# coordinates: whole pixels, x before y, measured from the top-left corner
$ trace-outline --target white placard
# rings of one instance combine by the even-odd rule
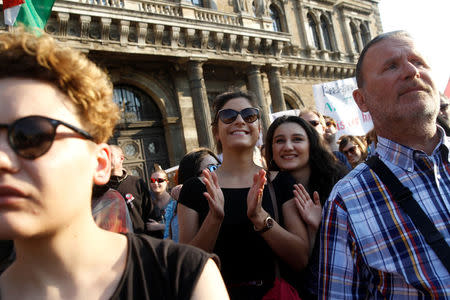
[[[289,116],[298,116],[300,112],[300,110],[298,109],[292,109],[294,110],[279,111],[281,112],[271,113],[270,115],[270,119],[271,123],[277,118],[284,115]]]
[[[338,131],[336,135],[338,139],[341,135],[353,135],[360,136],[364,135],[373,128],[372,118],[369,113],[362,113],[353,99],[352,93],[357,87],[356,79],[354,77],[326,83],[314,85],[313,90],[316,106],[317,109],[324,115],[332,117],[336,122]]]

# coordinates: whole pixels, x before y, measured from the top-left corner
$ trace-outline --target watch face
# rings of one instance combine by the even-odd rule
[[[268,229],[269,229],[273,227],[274,225],[274,219],[269,217],[268,219],[267,217],[266,226]]]

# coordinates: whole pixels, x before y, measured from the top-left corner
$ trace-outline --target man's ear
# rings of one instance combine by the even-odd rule
[[[359,88],[353,91],[353,97],[360,110],[363,112],[368,112],[368,108],[365,101],[365,98],[361,89]]]
[[[97,145],[97,149],[96,156],[97,166],[94,175],[94,183],[98,185],[102,185],[106,184],[109,180],[111,172],[111,152],[110,148],[106,143],[102,143]]]

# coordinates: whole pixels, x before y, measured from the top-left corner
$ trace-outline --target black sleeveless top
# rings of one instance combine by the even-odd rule
[[[270,247],[260,235],[254,231],[253,225],[247,216],[247,195],[250,188],[222,188],[225,202],[224,207],[225,216],[221,226],[213,252],[217,254],[221,261],[221,272],[226,284],[259,280],[273,282],[275,276],[274,267],[275,255]],[[206,187],[199,178],[192,178],[185,182],[180,193],[179,202],[180,203],[196,211],[199,215],[199,223],[202,224],[209,210],[208,202],[202,193],[206,191]],[[274,189],[276,194],[281,226],[285,223],[281,211],[281,207],[285,202],[293,197],[293,192],[292,181],[287,178],[291,175],[280,172],[273,181]],[[266,184],[263,191],[262,207],[273,217],[273,209],[269,191]]]

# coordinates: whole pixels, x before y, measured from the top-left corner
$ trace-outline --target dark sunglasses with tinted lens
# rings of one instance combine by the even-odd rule
[[[162,178],[150,178],[151,183],[156,183],[154,182],[162,183],[166,181],[166,179]]]
[[[218,112],[218,116],[221,121],[226,124],[230,124],[236,120],[238,115],[241,115],[242,119],[246,122],[248,123],[252,123],[259,119],[260,116],[259,109],[255,108],[245,108],[244,110],[238,111],[231,109],[225,109],[221,110]]]
[[[59,125],[62,125],[72,130],[88,140],[93,140],[93,137],[87,132],[65,122],[41,116],[30,116],[18,119],[11,124],[0,124],[0,129],[4,128],[8,130],[8,140],[9,144],[16,154],[21,157],[27,159],[35,159],[45,154],[51,147],[56,135],[56,130]]]

